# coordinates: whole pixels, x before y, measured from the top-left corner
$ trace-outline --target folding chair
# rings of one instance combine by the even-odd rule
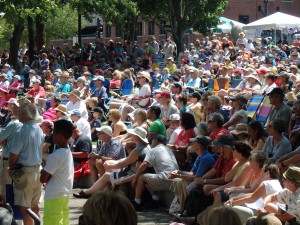
[[[256,120],[260,122],[262,124],[263,128],[265,124],[271,111],[273,106],[270,104],[270,100],[268,96],[266,96],[260,106],[256,114]]]
[[[228,78],[226,78],[220,77],[222,78],[218,78],[214,79],[214,93],[217,94],[220,89],[224,89],[227,90],[229,89],[230,81]]]
[[[127,79],[123,81],[121,89],[121,94],[122,96],[131,94],[132,93],[133,85],[132,81],[131,79]]]
[[[265,96],[263,95],[252,95],[250,100],[247,105],[247,110],[248,118],[249,118],[253,119],[257,111]]]
[[[243,79],[235,79],[231,80],[230,88],[231,87],[232,88],[236,88],[240,83]]]

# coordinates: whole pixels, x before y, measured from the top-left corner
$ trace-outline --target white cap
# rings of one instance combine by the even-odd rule
[[[180,119],[180,115],[178,114],[173,114],[169,116],[169,120],[172,121],[179,121]]]
[[[96,131],[105,133],[106,134],[110,136],[112,136],[112,128],[109,126],[103,126],[99,128],[96,128]]]

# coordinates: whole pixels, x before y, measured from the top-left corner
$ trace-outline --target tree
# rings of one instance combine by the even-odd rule
[[[165,20],[169,22],[170,27],[165,28],[170,31],[175,42],[177,46],[178,53],[184,50],[184,46],[183,39],[185,33],[191,28],[195,28],[201,31],[205,31],[208,29],[208,25],[213,24],[217,22],[217,16],[222,13],[228,1],[229,0],[155,0],[151,1],[151,5],[149,5],[149,1],[145,0],[137,0],[138,7],[142,14],[142,17],[148,20],[154,21],[159,24],[161,20]]]

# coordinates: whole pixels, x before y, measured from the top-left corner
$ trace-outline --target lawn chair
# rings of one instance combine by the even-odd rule
[[[243,79],[235,79],[231,80],[230,88],[231,87],[232,88],[236,88],[240,83]]]
[[[262,125],[264,127],[267,121],[269,115],[271,111],[273,106],[270,104],[270,100],[268,96],[265,96],[265,97],[258,110],[256,114],[256,120],[260,122]]]
[[[214,91],[215,95],[217,94],[219,90],[224,89],[224,90],[228,90],[230,86],[230,80],[227,78],[226,78],[220,77],[222,78],[218,78],[214,79]]]
[[[131,94],[133,89],[133,83],[131,79],[127,79],[123,81],[121,89],[121,94],[122,96]]]
[[[265,96],[263,95],[252,95],[250,100],[247,105],[247,112],[248,118],[253,119],[255,116],[257,111]]]

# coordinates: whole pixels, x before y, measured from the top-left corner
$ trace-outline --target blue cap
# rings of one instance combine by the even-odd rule
[[[74,115],[80,116],[81,118],[82,113],[77,109],[75,109],[71,111],[70,110],[69,114]]]
[[[30,71],[29,69],[29,73],[34,73],[35,74],[36,73],[35,70],[31,69]]]

